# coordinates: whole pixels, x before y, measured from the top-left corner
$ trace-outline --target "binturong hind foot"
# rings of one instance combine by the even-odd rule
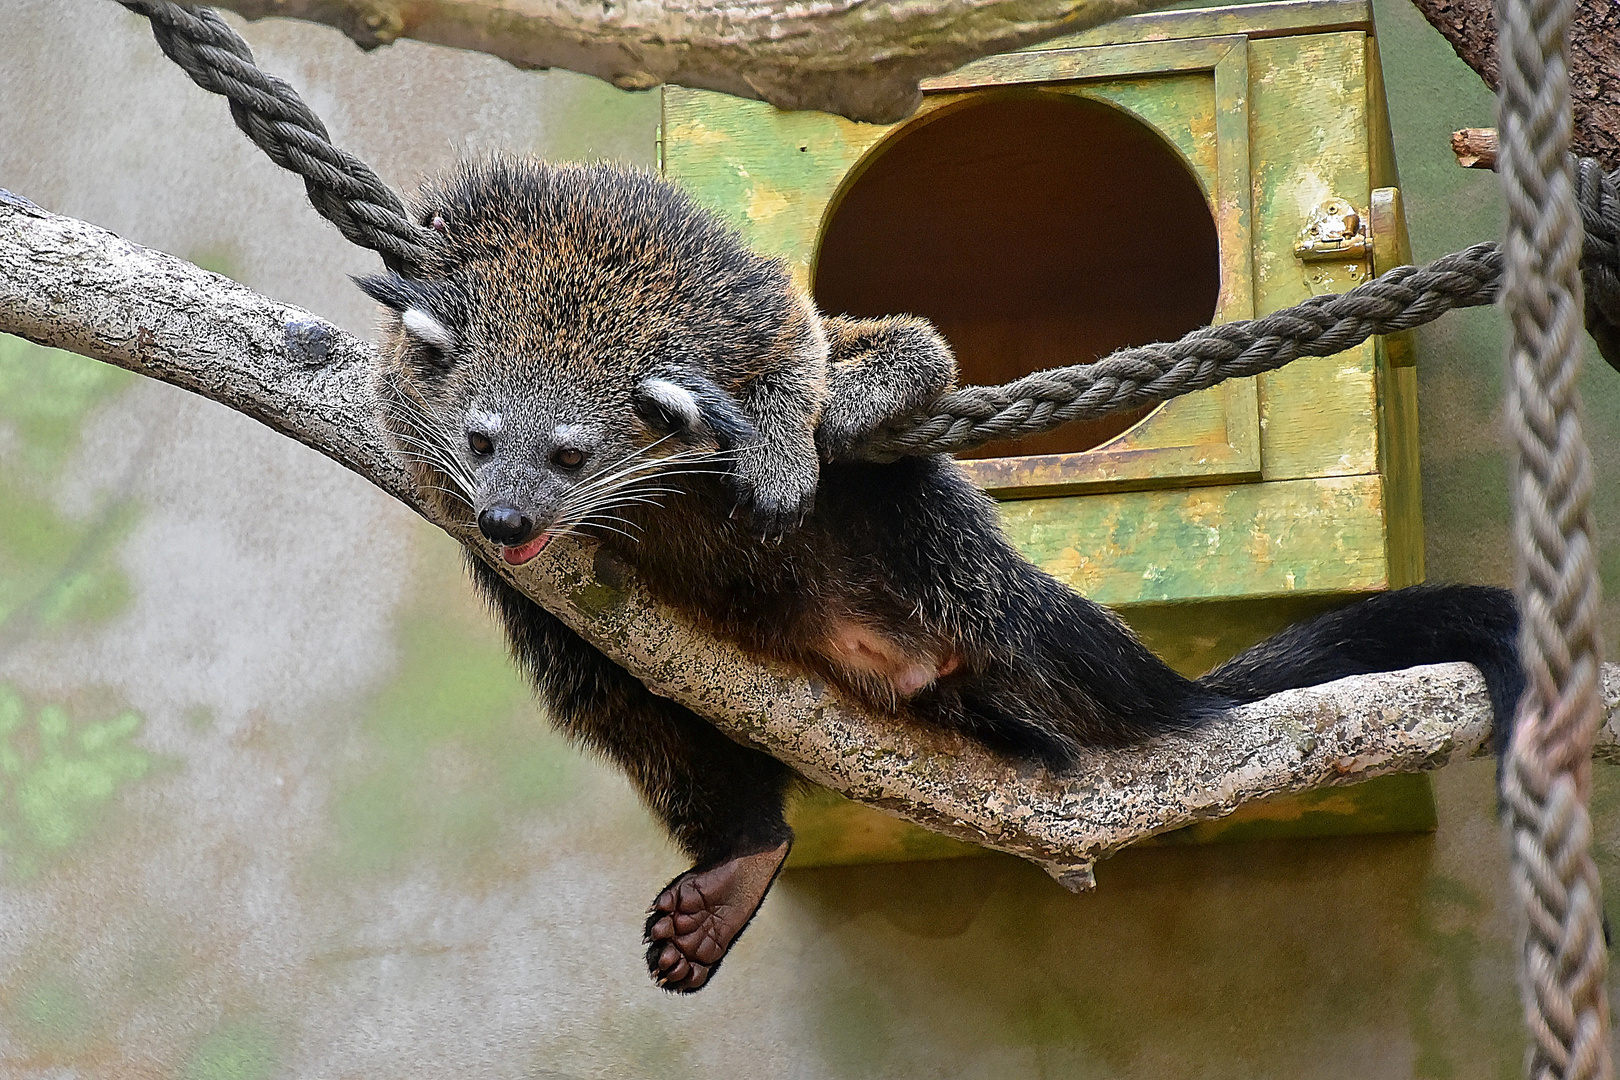
[[[647,961],[652,978],[665,990],[689,994],[705,986],[729,950],[756,913],[785,861],[791,844],[786,842],[772,849],[732,858],[711,868],[689,870],[672,881],[655,899],[646,925]]]

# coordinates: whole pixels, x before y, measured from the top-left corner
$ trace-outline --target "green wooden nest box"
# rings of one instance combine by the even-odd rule
[[[1409,259],[1371,9],[1367,0],[1299,0],[1138,16],[1022,51],[991,57],[925,83],[923,106],[902,124],[873,125],[670,86],[663,93],[661,168],[765,251],[783,257],[825,311],[867,316],[906,312],[930,318],[953,344],[965,383],[999,384],[1034,370],[1093,359],[1125,345],[1175,339],[1208,322],[1250,318],[1353,286]],[[1090,598],[1116,607],[1171,664],[1195,674],[1292,621],[1358,594],[1416,583],[1423,573],[1413,358],[1409,341],[1389,338],[1115,417],[981,449],[963,464],[1002,503],[1007,530],[1028,557]],[[1435,820],[1427,777],[1409,776],[1260,805],[1181,839],[1429,829]],[[795,865],[940,856],[976,848],[931,836],[825,793],[798,806]]]

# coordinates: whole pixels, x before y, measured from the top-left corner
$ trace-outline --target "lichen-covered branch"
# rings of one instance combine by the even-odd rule
[[[818,782],[931,829],[1033,859],[1071,888],[1088,887],[1094,861],[1144,837],[1223,814],[1252,799],[1389,773],[1433,768],[1479,749],[1489,729],[1489,708],[1482,679],[1464,664],[1359,678],[1276,696],[1196,733],[1089,757],[1068,775],[1010,763],[969,742],[863,713],[803,678],[754,662],[730,645],[705,636],[653,601],[617,564],[597,563],[589,546],[561,540],[519,571],[505,566],[476,534],[439,519],[414,493],[375,421],[365,379],[371,346],[324,321],[170,256],[138,247],[89,224],[54,215],[0,192],[0,330],[69,349],[196,392],[249,415],[326,454],[408,504],[502,569],[524,592],[553,611],[654,689],[706,715],[733,737],[768,751]],[[1620,674],[1606,682],[1610,715],[1599,749],[1616,753]]]
[[[972,60],[1096,26],[1123,16],[1167,6],[1171,0],[895,0],[876,4],[858,0],[734,0],[725,4],[704,0],[214,0],[214,5],[253,18],[284,16],[331,24],[368,49],[403,37],[490,53],[524,68],[558,67],[597,76],[626,89],[647,89],[666,82],[764,100],[783,109],[818,109],[869,122],[894,122],[910,114],[920,101],[919,80],[955,69]]]

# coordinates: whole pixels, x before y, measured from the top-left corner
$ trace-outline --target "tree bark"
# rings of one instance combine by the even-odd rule
[[[625,89],[648,89],[666,82],[764,100],[782,109],[819,109],[866,122],[891,123],[907,117],[920,103],[919,80],[953,70],[972,60],[1097,26],[1125,15],[1166,7],[1172,0],[899,0],[877,4],[856,0],[829,0],[808,4],[779,0],[736,0],[722,5],[709,0],[215,0],[214,5],[254,19],[282,15],[336,26],[365,49],[403,37],[490,53],[524,68],[560,67],[596,76]]]
[[[1613,0],[1579,0],[1571,31],[1571,81],[1574,100],[1574,153],[1599,159],[1608,170],[1620,167],[1620,4]],[[1413,0],[1428,21],[1444,35],[1461,59],[1495,92],[1499,82],[1496,48],[1496,27],[1492,0]]]
[[[329,323],[173,257],[139,247],[91,225],[51,214],[0,190],[0,330],[73,351],[185,388],[247,414],[355,471],[447,531],[652,688],[706,715],[734,739],[766,750],[817,782],[939,832],[1032,859],[1071,889],[1091,887],[1093,863],[1138,839],[1227,813],[1253,799],[1396,772],[1425,770],[1479,750],[1489,731],[1490,711],[1482,678],[1465,664],[1352,679],[1282,695],[1238,710],[1195,733],[1092,756],[1063,775],[999,758],[973,742],[864,713],[800,676],[756,662],[654,603],[622,567],[597,558],[589,544],[560,540],[521,569],[507,567],[476,533],[437,518],[415,491],[376,422],[367,380],[373,347]],[[1620,758],[1620,671],[1605,670],[1608,713],[1599,752]]]
[[[1172,0],[905,0],[877,5],[855,0],[835,0],[809,5],[780,0],[742,0],[722,6],[707,0],[214,0],[214,5],[250,18],[289,17],[335,26],[366,50],[404,37],[489,53],[526,68],[561,67],[605,79],[624,89],[649,89],[666,82],[763,100],[785,110],[816,109],[874,123],[894,123],[913,112],[920,100],[919,81],[955,69],[973,60],[1091,28],[1124,16],[1168,7]],[[1574,151],[1620,168],[1620,4],[1612,0],[1580,0],[1571,35],[1575,125]],[[1493,0],[1412,0],[1421,12],[1493,91],[1498,87]]]

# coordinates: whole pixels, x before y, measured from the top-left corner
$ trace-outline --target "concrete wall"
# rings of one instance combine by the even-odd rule
[[[692,1000],[666,997],[647,982],[637,941],[645,902],[683,863],[616,775],[551,735],[461,578],[454,545],[327,460],[219,407],[84,361],[0,340],[0,1077],[261,1080],[276,1077],[1232,1078],[1515,1077],[1521,1055],[1504,866],[1486,762],[1439,774],[1440,830],[1429,836],[1245,844],[1132,852],[1102,866],[1098,893],[1076,898],[1007,857],[788,874],[714,987]],[[362,332],[373,316],[346,276],[375,266],[306,209],[300,183],[263,159],[155,47],[142,22],[105,0],[10,0],[0,41],[0,187],[206,265]],[[293,80],[343,143],[398,185],[486,145],[650,163],[658,102],[563,73],[520,73],[493,59],[404,43],[365,56],[324,28],[266,22],[245,29],[264,66]],[[1422,331],[1424,457],[1430,577],[1501,582],[1508,572],[1496,316],[1474,311]],[[1490,97],[1408,5],[1379,0],[1384,56],[1417,255],[1427,259],[1496,232],[1493,179],[1454,169],[1444,138],[1453,127],[1490,122]],[[1620,379],[1599,365],[1586,378],[1591,435],[1605,476],[1620,462]],[[1596,794],[1599,856],[1611,872],[1620,835],[1620,788],[1605,771]],[[1613,520],[1613,485],[1603,486],[1599,521]]]

